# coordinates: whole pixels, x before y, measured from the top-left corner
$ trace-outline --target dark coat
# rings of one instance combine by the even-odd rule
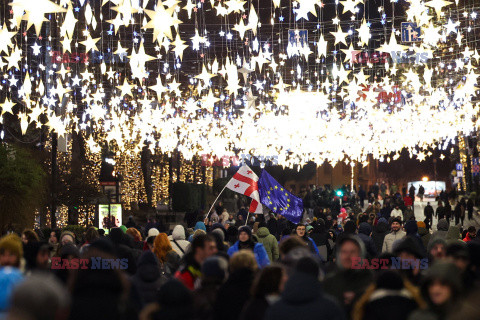
[[[272,218],[268,220],[267,224],[267,228],[271,234],[277,238],[277,240],[279,239],[278,224],[277,220],[273,218]]]
[[[253,298],[248,301],[243,309],[239,319],[242,320],[263,320],[267,309],[268,309],[269,305],[269,304],[265,298],[261,297],[257,298]]]
[[[356,302],[361,296],[365,290],[371,283],[373,279],[372,273],[368,270],[339,270],[328,275],[323,283],[325,292],[333,296],[342,306],[346,314],[350,315],[352,309]]]
[[[212,319],[214,306],[216,299],[217,292],[221,285],[221,281],[211,281],[205,282],[205,280],[202,280],[201,287],[193,291],[194,313],[196,320],[208,320]]]
[[[417,304],[414,300],[404,296],[400,295],[400,291],[396,292],[392,291],[374,299],[370,301],[365,305],[365,309],[363,319],[368,320],[381,320],[386,319],[387,314],[389,320],[403,320],[407,319],[412,312],[418,308]],[[380,291],[375,293],[382,293]]]
[[[388,224],[382,221],[379,221],[375,227],[373,229],[372,236],[371,236],[377,250],[377,252],[381,252],[382,250],[384,240],[385,236],[389,233],[389,228]]]
[[[337,302],[323,293],[320,282],[314,276],[301,273],[295,273],[289,279],[286,284],[285,289],[280,300],[272,305],[267,311],[265,316],[265,320],[285,320],[300,319],[304,320],[317,319],[323,319],[336,320],[345,319],[344,314]]]
[[[375,257],[377,255],[377,251],[375,243],[371,237],[370,238],[371,230],[372,230],[370,225],[366,222],[362,222],[359,226],[358,232],[358,236],[363,242],[367,251],[368,256],[371,258]]]
[[[137,267],[137,271],[133,277],[131,278],[133,286],[137,292],[140,297],[141,301],[143,305],[157,301],[157,293],[161,285],[165,282],[165,278],[161,277],[158,261],[153,252],[149,251],[145,251],[141,256],[138,262]]]
[[[254,274],[250,269],[239,269],[231,274],[226,282],[220,288],[217,293],[217,297],[214,309],[213,320],[238,320],[243,307],[250,297],[250,289],[253,282]]]

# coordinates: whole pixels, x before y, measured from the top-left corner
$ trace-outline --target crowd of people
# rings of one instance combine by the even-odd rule
[[[229,213],[220,202],[213,212],[206,215],[199,212],[187,215],[185,225],[177,225],[170,231],[152,217],[145,225],[139,225],[131,216],[125,226],[104,230],[89,227],[85,232],[76,233],[66,230],[25,230],[19,235],[12,232],[0,238],[0,316],[9,319],[82,319],[243,320],[338,319],[451,319],[480,318],[480,308],[474,300],[479,296],[480,264],[480,244],[474,227],[463,230],[461,219],[451,219],[447,209],[453,200],[440,197],[436,211],[428,204],[424,210],[425,221],[416,221],[409,199],[397,193],[383,195],[383,205],[375,199],[362,211],[352,201],[347,208],[335,198],[327,208],[314,205],[312,214],[305,214],[301,223],[295,224],[277,214],[251,215],[242,207],[237,213]],[[461,198],[455,206],[464,207],[470,217],[468,202]],[[432,230],[433,219],[437,219],[436,230]]]

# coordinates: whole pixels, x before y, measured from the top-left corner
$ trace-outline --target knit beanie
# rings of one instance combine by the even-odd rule
[[[59,240],[60,244],[62,242],[62,238],[65,236],[70,236],[72,239],[74,243],[75,241],[75,236],[73,232],[69,231],[63,231],[60,236]]]
[[[160,233],[158,229],[154,228],[150,228],[148,232],[147,238],[148,237],[152,237],[152,236],[154,237],[158,235]]]
[[[201,267],[201,272],[203,277],[207,277],[218,278],[223,280],[226,277],[228,268],[228,263],[225,258],[214,256],[207,258],[203,263]]]
[[[238,234],[240,234],[242,232],[246,232],[250,238],[252,237],[252,233],[251,229],[247,226],[243,226],[238,229]]]
[[[127,227],[124,225],[121,225],[120,228],[125,234],[127,230]]]
[[[10,234],[6,235],[0,239],[0,252],[7,251],[16,256],[20,260],[23,256],[23,249],[21,240],[19,236],[15,234]]]
[[[426,226],[425,222],[421,221],[418,221],[417,223],[417,227],[420,228],[426,228]]]

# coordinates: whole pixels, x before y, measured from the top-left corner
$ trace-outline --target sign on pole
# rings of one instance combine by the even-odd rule
[[[417,27],[417,24],[412,22],[402,22],[401,25],[401,41],[405,43],[412,42],[420,42],[421,40],[421,27]]]

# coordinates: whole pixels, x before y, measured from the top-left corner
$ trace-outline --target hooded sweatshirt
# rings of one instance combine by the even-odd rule
[[[185,254],[187,250],[190,243],[189,242],[184,239],[186,239],[185,234],[185,229],[180,225],[176,225],[172,231],[172,235],[168,237],[171,243],[172,248],[181,258]]]
[[[265,227],[262,227],[258,229],[257,236],[259,242],[262,243],[266,251],[270,261],[272,262],[278,260],[279,256],[278,243],[276,237],[270,234],[269,230]]]

